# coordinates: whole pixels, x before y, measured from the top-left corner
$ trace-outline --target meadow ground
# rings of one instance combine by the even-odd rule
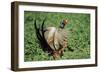
[[[25,54],[24,59],[24,61],[40,61],[49,60],[53,60],[52,56],[49,56],[48,53],[47,53],[43,51],[38,43],[38,41],[35,33],[34,24],[34,20],[37,19],[37,23],[38,25],[42,24],[44,18],[46,17],[46,21],[45,23],[46,27],[53,26],[57,28],[59,27],[60,23],[63,19],[67,19],[68,21],[68,25],[65,26],[65,29],[67,34],[68,44],[67,43],[68,47],[66,49],[65,47],[64,55],[60,58],[58,59],[85,59],[90,58],[90,16],[89,14],[75,13],[57,13],[51,12],[53,13],[45,12],[35,12],[25,11],[24,14],[24,56]]]

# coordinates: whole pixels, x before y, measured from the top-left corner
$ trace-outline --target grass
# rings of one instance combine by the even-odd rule
[[[67,43],[68,47],[66,49],[65,47],[64,55],[60,58],[58,59],[85,59],[90,58],[90,16],[89,14],[75,13],[58,13],[50,12],[52,13],[46,12],[39,12],[25,11],[24,14],[24,56],[25,54],[24,59],[24,61],[38,61],[49,60],[53,60],[52,56],[49,56],[48,53],[44,52],[40,46],[37,39],[35,32],[34,25],[34,20],[37,19],[37,24],[40,25],[45,17],[47,18],[45,23],[46,27],[53,26],[58,28],[60,24],[60,23],[63,19],[67,19],[68,21],[68,25],[66,25],[65,29],[67,34],[68,44]],[[72,50],[74,51],[71,51]]]

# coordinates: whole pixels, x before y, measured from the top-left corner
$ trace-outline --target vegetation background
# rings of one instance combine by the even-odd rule
[[[35,33],[34,24],[34,20],[37,19],[37,23],[38,25],[42,24],[43,21],[45,17],[47,18],[45,23],[46,27],[53,26],[57,28],[58,28],[60,24],[63,19],[67,19],[68,21],[68,25],[65,26],[65,28],[67,35],[66,34],[68,41],[66,42],[68,42],[67,46],[69,47],[65,48],[64,55],[60,58],[59,58],[60,60],[67,59],[85,59],[90,58],[90,14],[74,13],[64,13],[48,12],[39,12],[25,11],[24,14],[24,61],[40,61],[49,60],[53,60],[53,57],[48,55],[48,53],[44,52],[38,43],[38,41]]]

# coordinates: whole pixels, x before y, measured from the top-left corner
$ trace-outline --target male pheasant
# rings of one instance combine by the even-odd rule
[[[42,46],[45,46],[45,50],[46,48],[50,54],[54,57],[54,59],[58,58],[58,57],[63,55],[64,50],[67,46],[67,40],[66,31],[64,29],[65,26],[68,22],[68,20],[64,19],[66,20],[63,20],[59,27],[59,28],[54,27],[50,27],[44,28],[44,24],[45,20],[43,22],[41,26],[41,28],[38,28],[36,25],[36,20],[35,23],[35,27],[37,36]]]

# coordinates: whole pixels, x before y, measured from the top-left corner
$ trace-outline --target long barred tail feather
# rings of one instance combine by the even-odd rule
[[[39,41],[41,46],[44,51],[49,51],[47,52],[51,51],[49,52],[53,51],[49,44],[47,42],[45,38],[44,33],[45,32],[44,29],[44,24],[46,20],[46,18],[45,18],[42,23],[40,27],[37,27],[36,21],[35,19],[34,26],[34,27],[38,41]]]

